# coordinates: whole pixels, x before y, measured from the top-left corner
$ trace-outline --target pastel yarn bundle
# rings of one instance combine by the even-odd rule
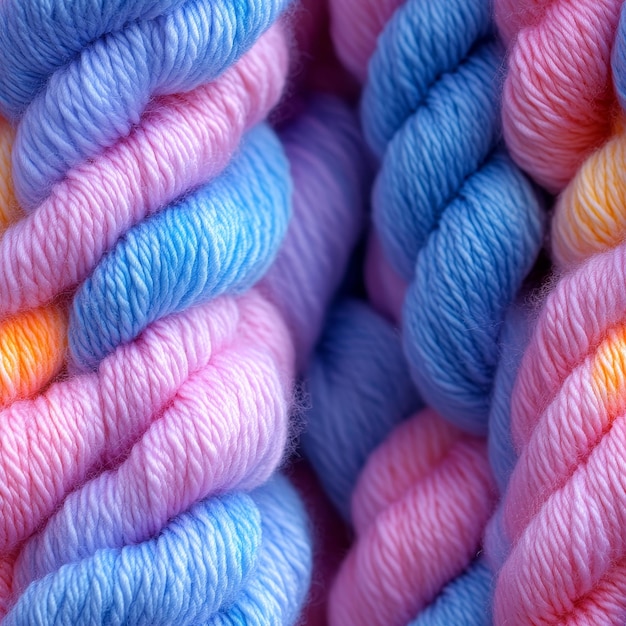
[[[402,298],[402,279],[412,281],[404,307],[403,338],[413,377],[424,399],[448,419],[473,432],[485,434],[499,353],[499,325],[536,258],[541,242],[541,209],[531,186],[498,146],[499,124],[497,71],[501,60],[498,44],[492,39],[489,2],[431,3],[410,1],[402,4],[331,5],[335,38],[340,56],[358,77],[367,79],[361,104],[365,135],[381,162],[373,198],[374,219],[383,254],[389,255],[393,271],[372,262],[383,257],[375,239],[369,263],[371,284],[383,286],[383,293],[371,293],[378,307],[393,313]],[[433,410],[422,411],[392,429],[409,411],[378,417],[380,402],[344,402],[331,354],[342,363],[352,384],[355,359],[348,361],[348,342],[337,329],[331,342],[323,342],[320,371],[311,370],[313,406],[305,448],[333,497],[347,515],[348,494],[352,493],[351,516],[358,537],[338,576],[330,600],[330,619],[333,624],[488,623],[490,576],[484,564],[475,561],[485,525],[493,510],[495,490],[484,442],[447,424]],[[326,415],[333,404],[339,406],[332,414],[343,417],[343,426],[334,426]],[[381,367],[367,377],[378,397]],[[352,479],[345,491],[333,476],[346,474]],[[323,440],[337,442],[333,450],[322,450]],[[352,457],[352,471],[338,471]],[[355,424],[368,424],[367,432],[350,422],[353,412]],[[316,377],[330,382],[317,389]],[[358,29],[353,27],[354,15],[361,16]],[[378,429],[377,436],[368,440],[369,430]],[[391,306],[383,300],[390,295],[395,299]]]
[[[512,118],[509,135],[524,138],[528,128],[542,136],[542,141],[557,146],[577,145],[578,152],[553,160],[554,171],[545,170],[556,190],[566,186],[558,199],[552,231],[552,247],[556,262],[565,272],[540,311],[511,399],[511,433],[519,459],[510,477],[499,526],[491,529],[495,549],[491,557],[499,571],[494,599],[495,623],[623,624],[626,614],[626,591],[623,508],[624,456],[623,418],[624,410],[624,300],[621,279],[625,265],[622,190],[622,114],[608,117],[614,128],[593,124],[602,109],[610,112],[616,104],[611,97],[600,98],[589,89],[583,99],[576,92],[605,80],[602,93],[611,94],[610,70],[620,105],[624,107],[626,25],[622,3],[552,3],[544,12],[522,11],[509,23],[509,4],[501,3],[501,22],[511,38],[510,93],[504,100]],[[515,101],[515,85],[547,67],[558,69],[552,81],[541,84],[543,98],[534,104]],[[593,37],[571,42],[573,21]],[[524,143],[519,146],[511,142],[517,160],[523,161]],[[588,124],[572,124],[571,112]],[[550,45],[543,45],[549,34],[562,33],[561,38],[550,37]],[[570,62],[561,62],[566,44]],[[528,52],[529,41],[535,41],[532,57]]]
[[[108,254],[76,296],[71,331],[74,365],[83,370],[98,369],[55,386],[41,399],[19,406],[7,420],[6,461],[29,459],[30,467],[7,466],[3,553],[13,573],[11,594],[17,594],[36,578],[7,620],[29,622],[35,612],[50,609],[46,597],[64,598],[51,609],[58,620],[92,619],[105,620],[114,614],[134,621],[135,610],[149,624],[172,599],[153,582],[159,577],[158,567],[125,596],[119,596],[121,578],[109,575],[123,562],[131,568],[159,545],[150,538],[178,514],[185,530],[197,522],[187,517],[190,505],[209,494],[235,487],[249,489],[267,479],[281,458],[286,436],[293,354],[292,340],[277,310],[257,292],[187,308],[227,290],[239,291],[259,277],[272,259],[286,225],[290,185],[283,150],[267,128],[252,131],[234,162],[217,180],[133,228]],[[29,150],[41,151],[43,145],[69,147],[67,159],[45,173],[53,185],[24,228],[11,230],[1,243],[7,255],[51,218],[55,226],[62,210],[75,209],[68,246],[26,249],[16,266],[17,297],[6,310],[32,300],[43,300],[81,279],[126,228],[219,171],[227,163],[240,132],[276,100],[285,66],[280,31],[270,31],[239,63],[205,88],[168,96],[169,89],[193,86],[201,62],[188,50],[178,59],[192,83],[180,83],[182,75],[167,76],[168,60],[156,71],[149,95],[163,98],[153,110],[138,110],[143,94],[130,84],[130,98],[118,112],[121,121],[138,111],[139,122],[108,135],[92,120],[90,129],[101,153],[91,155],[95,145],[78,141],[66,119],[57,126],[58,137],[42,126],[36,113],[68,92],[55,86],[88,80],[91,66],[84,58],[108,61],[137,40],[153,44],[189,20],[215,9],[197,3],[179,3],[181,11],[161,14],[142,7],[124,30],[115,32],[120,7],[103,6],[102,21],[114,34],[94,40],[94,33],[75,35],[75,15],[52,9],[58,28],[38,32],[44,49],[60,32],[74,48],[95,40],[79,57],[78,67],[61,68],[27,109],[18,132],[17,173],[23,165],[25,198],[37,187],[38,172],[29,171]],[[294,551],[281,559],[260,558],[257,575],[234,613],[268,610],[257,619],[290,623],[306,589],[307,547],[302,516],[277,481],[278,497],[293,515]],[[323,253],[323,229],[328,223],[342,226],[341,250],[324,261],[335,270],[346,250],[345,233],[358,232],[358,204],[348,204],[322,227],[315,254]],[[193,602],[163,620],[200,619],[232,601],[248,577],[240,577],[212,605]],[[258,6],[236,6],[244,38],[277,13],[278,5]],[[242,226],[232,234],[215,216],[220,203],[240,209]],[[218,40],[206,55],[208,76],[235,53]],[[79,593],[94,569],[104,569],[103,590],[93,586],[91,596]],[[73,276],[56,276],[55,268],[83,255],[87,257]],[[295,573],[273,581],[262,567],[293,569]],[[142,285],[136,275],[145,262],[154,285]],[[231,236],[223,264],[216,260],[224,234]],[[292,273],[266,282],[270,292],[293,277]],[[99,198],[123,210],[97,213]],[[251,215],[251,207],[260,199],[268,208],[265,215]],[[229,406],[241,417],[232,424],[221,421]],[[22,25],[8,7],[3,26]],[[264,600],[252,591],[265,585],[276,587]],[[213,233],[200,229],[207,213],[215,220]],[[165,554],[176,549],[176,536],[162,543]],[[121,307],[108,328],[106,314],[114,306]],[[107,292],[106,271],[120,281]],[[221,271],[207,277],[207,258]],[[339,169],[348,185],[360,177]],[[330,209],[354,192],[350,189],[339,199],[327,202]],[[256,82],[257,70],[268,62],[270,69]],[[175,258],[196,252],[196,263]],[[197,130],[185,115],[197,112]],[[81,231],[92,235],[83,249]],[[146,600],[154,592],[163,604]],[[155,248],[163,254],[138,256]],[[192,245],[196,233],[205,247]],[[140,184],[133,188],[133,165]],[[220,124],[229,119],[225,139]],[[21,491],[11,493],[14,477]],[[350,156],[354,138],[345,141]],[[286,312],[290,326],[298,318]],[[84,26],[93,28],[92,13]],[[175,289],[188,277],[182,292]],[[90,324],[102,326],[90,334]],[[305,239],[296,234],[296,247]],[[302,269],[297,279],[309,277]],[[74,528],[79,518],[86,526]]]
[[[367,77],[362,98],[362,118],[365,137],[381,163],[372,198],[376,236],[393,271],[409,285],[402,314],[404,346],[415,383],[427,404],[463,429],[476,434],[486,434],[493,379],[499,356],[499,331],[506,312],[535,261],[542,241],[542,212],[531,186],[500,146],[499,71],[503,59],[499,43],[492,37],[491,3],[485,0],[428,2],[413,0],[402,3],[364,3],[359,42],[349,43],[349,26],[356,4],[338,2],[332,5],[336,41],[340,56],[357,75]]]
[[[67,325],[66,314],[59,305],[53,305],[23,312],[0,321],[0,406],[6,406],[18,399],[31,396],[52,379],[62,368],[67,340]],[[14,197],[11,170],[11,152],[14,139],[14,133],[10,125],[0,117],[0,230],[4,230],[13,222],[20,218],[20,210]]]
[[[128,558],[127,568],[136,575],[143,570],[133,565],[154,549],[153,533],[175,515],[190,516],[188,507],[200,498],[236,487],[246,490],[265,480],[280,460],[285,441],[293,342],[274,306],[255,289],[239,299],[222,298],[154,323],[134,342],[120,347],[99,366],[97,374],[87,374],[51,388],[41,402],[21,407],[31,420],[38,408],[54,406],[55,394],[64,395],[64,415],[71,400],[88,404],[90,391],[99,386],[94,399],[109,397],[109,415],[103,415],[104,432],[76,437],[73,446],[90,445],[78,451],[82,467],[67,468],[63,477],[48,471],[51,480],[79,480],[91,466],[114,466],[69,494],[44,527],[21,545],[14,567],[14,585],[50,573],[29,587],[6,621],[27,624],[36,612],[49,609],[48,597],[65,598],[58,606],[58,620],[68,619],[89,605],[88,620],[108,619],[102,611],[115,611],[131,620],[146,602],[155,612],[139,613],[139,618],[151,624],[174,598],[191,598],[171,620],[183,623],[211,615],[240,596],[232,615],[245,614],[248,623],[293,623],[307,590],[310,549],[302,509],[295,506],[288,489],[276,487],[282,521],[270,521],[268,557],[264,558],[264,539],[249,585],[216,575],[212,580],[223,593],[214,601],[194,606],[189,590],[155,589],[154,581],[139,578],[137,597],[119,596],[120,581],[109,574]],[[317,140],[287,148],[293,154],[292,169],[296,180],[296,217],[285,247],[261,290],[275,295],[299,346],[307,341],[308,326],[300,332],[297,304],[292,310],[284,304],[308,298],[286,288],[301,289],[301,280],[319,279],[319,303],[329,299],[337,275],[327,271],[344,265],[350,249],[336,235],[338,227],[356,239],[360,222],[359,188],[364,186],[355,122],[334,102],[315,105],[294,136],[317,136]],[[107,592],[86,584],[92,572],[106,568]],[[204,556],[199,555],[180,585],[196,585]],[[304,200],[321,197],[330,192],[324,207],[315,214]],[[166,558],[151,576],[170,578]],[[39,523],[22,516],[23,536]],[[89,424],[74,424],[71,431],[79,434],[95,422],[91,413]],[[162,360],[168,348],[177,367],[164,367]],[[228,407],[233,407],[228,425],[221,421]],[[279,533],[282,522],[290,524],[289,535]],[[42,495],[34,484],[31,505]],[[84,528],[75,528],[75,519],[88,520]],[[164,542],[163,553],[179,549]],[[323,317],[323,304],[310,312]],[[43,502],[50,513],[57,506],[52,502]],[[99,435],[102,441],[99,451],[95,444]],[[211,498],[205,506],[219,506]],[[319,255],[320,263],[308,262]],[[291,263],[299,257],[305,264]],[[136,357],[144,361],[139,369]]]

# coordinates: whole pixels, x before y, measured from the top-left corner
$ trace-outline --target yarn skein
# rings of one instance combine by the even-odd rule
[[[51,188],[79,164],[92,159],[130,133],[153,98],[189,91],[214,79],[239,58],[278,17],[291,0],[244,1],[235,3],[187,0],[167,7],[158,15],[150,5],[136,12],[132,21],[111,20],[107,9],[92,11],[88,1],[79,8],[87,12],[70,21],[67,16],[77,9],[69,9],[67,2],[55,2],[43,11],[50,20],[42,32],[35,34],[42,17],[29,19],[37,10],[38,2],[4,2],[0,8],[0,25],[5,35],[0,46],[0,59],[15,58],[15,62],[3,64],[3,76],[0,82],[0,100],[4,114],[11,115],[27,104],[20,119],[13,158],[16,194],[26,209],[34,208],[48,195]],[[32,37],[40,40],[39,52],[52,58],[42,61],[33,60],[34,53],[20,45],[14,50],[13,41]],[[25,103],[16,85],[25,73],[31,73],[30,84],[38,77],[41,90],[25,92],[33,98]],[[88,21],[88,33],[76,33]],[[49,74],[40,74],[43,65]],[[85,44],[77,51],[78,42]],[[48,46],[41,45],[47,39]]]
[[[158,536],[142,543],[118,549],[99,550],[89,558],[61,569],[32,584],[4,620],[4,624],[65,623],[103,624],[118,623],[147,624],[244,623],[254,625],[295,623],[308,587],[312,557],[306,515],[297,495],[286,479],[276,477],[247,495],[236,493],[204,500],[172,520]]]
[[[438,624],[455,623],[488,624],[490,577],[484,564],[472,561],[480,542],[483,527],[491,511],[493,491],[484,442],[474,440],[470,447],[477,446],[474,467],[470,462],[464,477],[455,473],[455,464],[441,450],[442,433],[453,434],[463,448],[467,443],[458,431],[430,413],[415,413],[420,403],[412,384],[398,335],[390,324],[365,304],[346,300],[333,309],[308,372],[307,387],[312,402],[306,413],[307,427],[302,436],[302,446],[332,501],[346,520],[354,523],[358,538],[341,570],[329,599],[331,624],[392,623]],[[428,497],[423,485],[430,485],[448,514],[445,519],[457,519],[464,529],[463,549],[457,554],[456,569],[450,572],[448,559],[414,557],[423,549],[414,545],[417,535],[425,535],[423,543],[435,551],[458,551],[460,533],[452,532],[443,538],[421,521],[427,507],[422,499]],[[363,513],[357,501],[359,488],[374,500],[395,488],[399,491],[397,499],[384,500],[366,523],[362,521]],[[457,496],[467,490],[464,480],[475,481],[474,492],[480,504],[464,510]],[[426,576],[424,567],[429,567],[434,587],[431,592],[414,578],[404,583],[391,578],[401,570],[409,578]],[[392,470],[366,469],[383,447]],[[422,482],[404,468],[414,463],[425,464]],[[415,518],[411,517],[411,502],[424,504]],[[421,430],[415,441],[407,433],[407,428]],[[441,466],[428,464],[437,454],[441,452]],[[471,612],[463,603],[471,599]],[[402,598],[396,593],[399,588],[405,590]],[[430,419],[434,425],[429,430],[426,426]],[[436,504],[431,511],[440,511]]]
[[[130,227],[218,175],[230,161],[243,133],[263,119],[278,100],[282,91],[288,67],[288,52],[284,33],[278,25],[262,36],[253,48],[214,82],[203,85],[188,93],[156,98],[143,117],[127,136],[93,160],[80,164],[54,187],[46,199],[23,220],[9,228],[0,241],[0,255],[3,271],[0,275],[0,315],[14,313],[22,309],[39,306],[84,280],[102,257]]]
[[[493,562],[500,567],[494,597],[494,621],[499,625],[513,620],[524,622],[621,624],[626,617],[624,564],[626,556],[623,540],[623,427],[626,369],[623,364],[624,300],[619,278],[623,275],[626,251],[621,237],[597,238],[592,248],[577,247],[575,243],[594,240],[593,226],[598,232],[624,209],[612,203],[619,193],[620,179],[603,179],[603,175],[620,169],[620,131],[599,150],[590,156],[560,197],[555,221],[569,209],[567,229],[576,238],[564,238],[558,225],[554,232],[556,250],[567,252],[556,256],[569,270],[549,295],[541,311],[520,368],[511,403],[511,431],[519,459],[512,474],[503,503],[501,515],[493,532]],[[624,80],[623,63],[625,44],[622,12],[613,54],[613,74],[617,92]],[[597,220],[577,219],[577,215],[597,216]],[[615,195],[608,190],[615,182]],[[593,255],[581,263],[586,254]]]
[[[262,125],[249,132],[234,160],[219,177],[132,228],[99,263],[92,274],[78,289],[73,301],[69,325],[69,345],[72,364],[81,371],[93,369],[101,359],[118,345],[133,340],[151,321],[216,297],[223,293],[240,293],[248,289],[264,275],[274,259],[285,234],[291,214],[291,180],[288,162],[278,137],[266,126]]]
[[[494,0],[496,21],[500,32],[509,46],[508,64],[502,99],[503,130],[507,145],[514,160],[538,182],[552,192],[559,192],[566,186],[586,159],[609,138],[612,128],[615,100],[611,81],[610,56],[622,4],[622,0],[574,1],[552,0]]]
[[[529,182],[501,148],[499,116],[501,48],[492,35],[491,3],[486,0],[440,2],[409,0],[399,5],[385,24],[381,24],[374,44],[362,100],[362,118],[366,140],[382,162],[373,193],[373,217],[379,242],[393,269],[409,286],[404,303],[403,320],[404,344],[414,380],[426,403],[463,430],[486,435],[491,393],[499,355],[499,337],[504,315],[536,259],[541,245],[543,220],[541,206]],[[336,3],[334,14],[346,10],[342,3]]]
[[[390,436],[369,458],[352,498],[352,513],[357,539],[341,567],[332,589],[329,601],[329,620],[332,625],[370,624],[375,625],[404,626],[438,596],[444,586],[463,573],[478,552],[484,527],[493,509],[493,482],[483,440],[465,435],[430,410],[425,410],[395,428]],[[475,611],[485,620],[488,607],[484,604]],[[458,580],[454,582],[466,594],[471,591]]]
[[[239,298],[223,297],[154,322],[133,342],[121,346],[101,363],[96,374],[84,374],[54,387],[37,403],[21,405],[20,411],[32,426],[31,438],[24,438],[24,446],[40,446],[39,450],[18,450],[8,445],[5,454],[19,459],[42,458],[47,450],[54,453],[45,476],[50,486],[37,482],[34,464],[18,469],[7,463],[2,472],[14,472],[24,484],[32,468],[29,502],[10,492],[11,476],[7,478],[1,503],[13,519],[5,524],[2,552],[8,554],[51,514],[43,529],[29,537],[14,556],[14,595],[45,575],[63,571],[63,563],[80,562],[103,550],[146,541],[172,518],[201,498],[235,488],[249,489],[263,482],[279,462],[285,446],[293,369],[293,343],[277,309],[254,289]],[[326,105],[326,138],[320,145],[338,152],[343,146],[348,155],[354,151],[356,124],[339,105],[337,125],[330,118],[331,106]],[[319,200],[338,187],[338,183],[312,191],[327,176],[329,155],[320,149],[319,166],[293,170],[302,171],[306,194],[294,198]],[[341,223],[354,224],[357,233],[363,207],[329,199],[325,207],[354,217],[339,217]],[[337,254],[333,266],[348,255],[331,236],[308,241],[320,256]],[[332,170],[345,189],[349,180],[363,188],[365,177],[352,174],[364,168],[344,157],[342,168]],[[312,223],[294,219],[286,245],[298,247],[307,242],[302,233]],[[272,284],[302,289],[304,284],[275,277]],[[65,485],[74,489],[55,513]],[[296,217],[313,213],[310,206],[296,209]],[[313,230],[324,233],[325,211],[316,213],[323,225]],[[73,424],[59,428],[58,420],[70,417]],[[327,138],[342,137],[340,129],[346,129],[345,138],[333,144]],[[17,426],[22,417],[17,416],[2,421]],[[33,443],[36,419],[42,436]],[[301,299],[282,294],[283,304]],[[360,197],[356,191],[344,191],[344,198]],[[92,418],[102,407],[106,412],[97,421]],[[309,252],[301,256],[306,263],[314,255]],[[73,433],[59,443],[59,433]],[[307,282],[304,269],[295,274]],[[325,288],[332,289],[334,273]],[[75,519],[86,520],[76,529]],[[93,478],[99,467],[107,470]],[[20,432],[10,432],[14,441]],[[65,454],[60,445],[70,446]]]
[[[23,312],[0,321],[0,407],[6,406],[18,399],[30,397],[47,384],[61,369],[64,363],[67,338],[67,317],[64,310],[58,304]],[[20,211],[14,196],[11,172],[11,152],[15,134],[8,123],[0,117],[0,231],[4,231],[10,224],[20,218]]]

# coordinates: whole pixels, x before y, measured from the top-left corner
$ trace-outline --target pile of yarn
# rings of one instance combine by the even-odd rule
[[[626,3],[614,0],[2,0],[0,11],[0,624],[197,624],[376,626],[576,624],[619,625],[626,621],[625,461],[626,437],[626,208]]]

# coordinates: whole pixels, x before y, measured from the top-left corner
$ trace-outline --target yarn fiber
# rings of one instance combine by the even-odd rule
[[[561,191],[574,176],[584,161],[610,137],[615,107],[610,68],[610,56],[622,4],[621,0],[514,0],[495,0],[494,7],[499,31],[509,46],[508,67],[502,99],[503,130],[507,145],[515,161],[544,187],[553,192]]]
[[[521,365],[511,401],[511,429],[518,460],[510,479],[500,515],[492,530],[495,555],[490,559],[500,566],[494,597],[494,620],[497,625],[511,622],[622,624],[626,615],[622,505],[623,462],[624,366],[624,298],[621,282],[626,260],[621,224],[623,209],[619,206],[620,180],[610,175],[619,172],[622,134],[618,124],[617,132],[599,149],[588,158],[558,200],[553,233],[553,246],[558,264],[568,269],[547,299],[541,311]],[[624,33],[620,26],[614,46],[613,73],[617,90],[623,79],[621,56]],[[602,18],[589,22],[601,33]],[[573,79],[577,80],[576,65],[572,65]],[[608,235],[606,227],[616,229]],[[558,109],[553,116],[558,121]]]
[[[158,99],[129,135],[91,161],[85,162],[73,170],[28,217],[8,229],[0,241],[0,255],[3,271],[0,275],[0,314],[10,314],[25,308],[38,306],[85,279],[101,258],[131,226],[180,198],[186,192],[215,178],[228,164],[244,132],[265,117],[280,96],[287,71],[287,48],[283,32],[277,27],[267,32],[247,54],[215,81],[189,92]]]
[[[388,439],[371,455],[359,481],[352,499],[352,515],[358,538],[341,567],[330,596],[330,623],[334,625],[364,624],[404,626],[437,596],[441,588],[463,572],[478,550],[484,526],[491,515],[493,487],[484,441],[464,436],[429,409],[396,427]]]
[[[305,512],[295,492],[286,479],[277,477],[249,494],[237,493],[202,501],[172,520],[159,536],[146,542],[118,549],[100,550],[89,558],[61,569],[32,584],[4,620],[5,624],[68,623],[196,624],[200,622],[214,624],[242,623],[258,625],[294,623],[307,590],[312,556]]]
[[[34,35],[34,27],[40,19],[29,21],[29,13],[36,11],[36,6],[14,10],[18,2],[4,3],[0,8],[0,27],[6,33],[0,51],[2,58],[16,57],[17,63],[3,67],[4,80],[0,81],[0,100],[4,114],[15,116],[21,106],[28,105],[21,118],[13,158],[16,193],[25,207],[34,208],[48,195],[51,185],[63,179],[69,170],[85,161],[93,158],[125,137],[140,120],[151,98],[189,91],[214,79],[237,60],[275,20],[289,4],[289,0],[246,1],[233,3],[208,3],[204,0],[185,0],[155,16],[154,9],[147,7],[147,18],[138,11],[132,21],[117,23],[118,29],[109,31],[110,19],[88,27],[92,38],[86,41],[85,35],[72,35],[70,43],[86,42],[85,46],[77,51],[75,44],[63,49],[64,32],[56,36],[56,12],[48,10],[51,21],[41,33]],[[32,37],[52,40],[52,48],[42,47],[42,55],[49,51],[52,58],[46,62],[29,64],[33,50],[14,53],[12,41]],[[50,72],[40,76],[42,90],[28,92],[32,99],[26,102],[14,86],[25,72],[35,73],[43,64]],[[54,2],[64,8],[57,28],[76,31],[86,17],[70,23],[62,15],[68,12],[64,2]],[[107,10],[100,10],[92,18],[106,17]]]
[[[505,313],[538,255],[542,236],[542,211],[532,187],[500,147],[499,101],[500,97],[499,68],[503,59],[499,44],[493,39],[490,3],[484,0],[437,2],[409,0],[398,7],[386,24],[381,24],[364,89],[361,112],[366,139],[382,162],[373,193],[373,217],[380,243],[394,270],[410,283],[404,304],[403,321],[404,344],[415,382],[425,401],[443,416],[472,433],[486,433],[490,399],[499,353],[499,332]]]
[[[67,339],[67,316],[60,306],[52,305],[47,307],[26,311],[0,321],[0,408],[7,405],[18,399],[31,396],[50,381],[62,369]],[[0,117],[0,232],[5,230],[12,222],[20,219],[21,213],[14,196],[11,172],[11,154],[15,133],[6,121]]]
[[[69,327],[69,345],[73,364],[82,370],[93,369],[101,359],[118,345],[134,339],[151,321],[226,293],[239,293],[248,289],[264,275],[274,258],[285,234],[291,213],[291,180],[288,162],[278,138],[268,127],[260,126],[249,132],[234,160],[219,177],[131,229],[102,260],[91,275],[79,288],[74,298]]]

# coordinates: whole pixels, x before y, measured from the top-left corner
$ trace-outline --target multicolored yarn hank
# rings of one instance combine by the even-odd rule
[[[498,522],[490,527],[491,559],[499,570],[494,599],[494,623],[591,624],[622,624],[626,618],[626,555],[623,538],[624,428],[624,315],[626,304],[620,282],[625,265],[621,170],[622,121],[606,113],[618,107],[610,86],[609,52],[613,48],[612,67],[615,90],[620,95],[625,79],[626,19],[622,8],[619,28],[616,21],[622,2],[576,3],[555,3],[535,17],[534,31],[563,32],[562,38],[543,39],[526,58],[528,70],[519,60],[530,26],[514,23],[508,30],[512,45],[510,79],[512,86],[523,80],[522,73],[542,73],[545,66],[560,68],[553,82],[541,83],[543,99],[520,110],[510,133],[532,128],[542,133],[542,142],[565,147],[577,136],[578,153],[553,153],[554,188],[565,188],[558,200],[553,227],[552,249],[558,266],[567,269],[541,309],[521,365],[511,401],[511,431],[519,459],[511,475]],[[576,97],[575,108],[566,110],[561,103],[571,95],[563,85],[585,88],[585,98]],[[584,135],[571,124],[570,110],[580,120],[587,120]],[[593,97],[593,84],[601,84],[604,97]],[[505,108],[514,106],[505,93]],[[548,127],[539,122],[545,117],[552,121]],[[592,125],[600,117],[605,124]],[[564,63],[565,50],[571,59]]]

